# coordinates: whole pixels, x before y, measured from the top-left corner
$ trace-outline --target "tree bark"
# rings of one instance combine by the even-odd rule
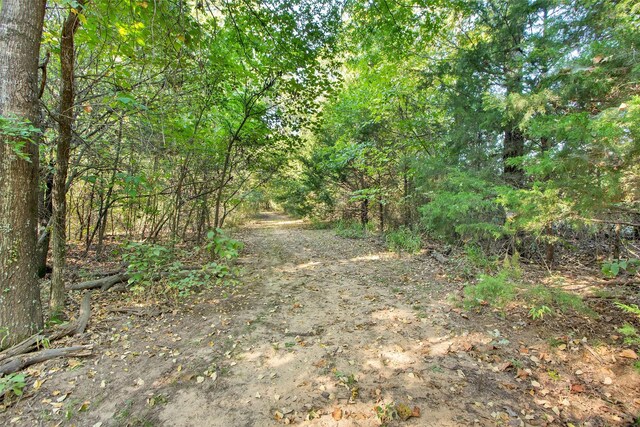
[[[74,77],[75,59],[74,36],[79,26],[78,14],[83,10],[84,0],[79,0],[77,8],[73,11],[70,10],[63,24],[60,45],[61,81],[59,128],[59,137],[56,152],[56,167],[54,177],[53,190],[52,255],[53,271],[51,284],[50,305],[50,310],[53,316],[59,313],[64,309],[65,296],[64,271],[66,260],[66,185],[72,136],[72,127],[74,119]]]
[[[39,288],[37,279],[36,242],[38,214],[38,141],[40,137],[38,132],[31,133],[31,140],[17,140],[0,131],[0,348],[17,343],[41,329],[43,325]],[[45,0],[3,0],[0,12],[0,116],[21,122],[28,121],[35,126],[39,125],[38,82],[39,54],[45,10]],[[21,148],[15,143],[25,143]]]

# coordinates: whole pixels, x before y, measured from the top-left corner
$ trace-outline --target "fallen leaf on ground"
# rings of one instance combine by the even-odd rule
[[[619,356],[624,358],[633,359],[633,360],[638,359],[638,355],[633,350],[629,349],[626,349],[619,353]]]
[[[579,384],[572,384],[571,387],[571,392],[574,393],[581,393],[585,391],[585,389],[583,385]]]
[[[335,408],[332,413],[332,416],[334,420],[338,421],[342,419],[342,409],[338,408]]]

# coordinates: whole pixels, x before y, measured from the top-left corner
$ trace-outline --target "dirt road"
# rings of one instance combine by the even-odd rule
[[[226,341],[222,359],[211,359],[218,369],[216,381],[206,378],[203,382],[176,389],[157,416],[164,425],[267,426],[291,422],[327,426],[359,426],[380,425],[385,416],[396,418],[396,424],[430,426],[495,425],[497,412],[517,414],[519,407],[500,384],[512,381],[512,376],[485,370],[466,352],[456,352],[456,335],[464,332],[453,330],[448,318],[451,307],[443,299],[447,291],[436,283],[437,263],[425,256],[400,257],[369,241],[342,239],[331,231],[303,229],[300,222],[272,214],[263,216],[239,236],[246,244],[245,256],[239,261],[245,270],[244,280],[249,294],[245,307],[223,319],[230,324],[219,341]],[[398,422],[394,405],[400,403],[421,416]]]
[[[95,359],[53,362],[31,373],[42,380],[37,391],[30,390],[25,400],[0,417],[17,425],[133,426],[269,426],[287,424],[322,426],[377,426],[383,424],[408,426],[537,425],[553,424],[556,409],[533,403],[531,379],[515,371],[536,365],[535,359],[511,363],[507,357],[498,355],[501,346],[516,346],[517,325],[500,319],[480,325],[452,305],[446,296],[458,290],[441,279],[441,266],[426,253],[404,257],[388,252],[374,240],[353,240],[337,237],[332,230],[309,230],[302,222],[274,214],[265,214],[235,235],[247,245],[239,262],[244,272],[238,288],[210,290],[159,315],[147,307],[131,315],[113,315],[91,326],[87,340],[95,343],[100,353]]]

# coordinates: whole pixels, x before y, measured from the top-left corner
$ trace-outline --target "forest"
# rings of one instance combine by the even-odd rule
[[[629,0],[0,0],[0,423],[24,425],[144,426],[149,425],[521,425],[640,426],[640,1]]]

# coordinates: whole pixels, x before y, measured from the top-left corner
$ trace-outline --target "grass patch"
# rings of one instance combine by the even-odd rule
[[[386,245],[389,250],[399,253],[405,252],[411,254],[420,251],[422,244],[421,236],[417,233],[405,227],[403,227],[386,234],[385,239]]]

